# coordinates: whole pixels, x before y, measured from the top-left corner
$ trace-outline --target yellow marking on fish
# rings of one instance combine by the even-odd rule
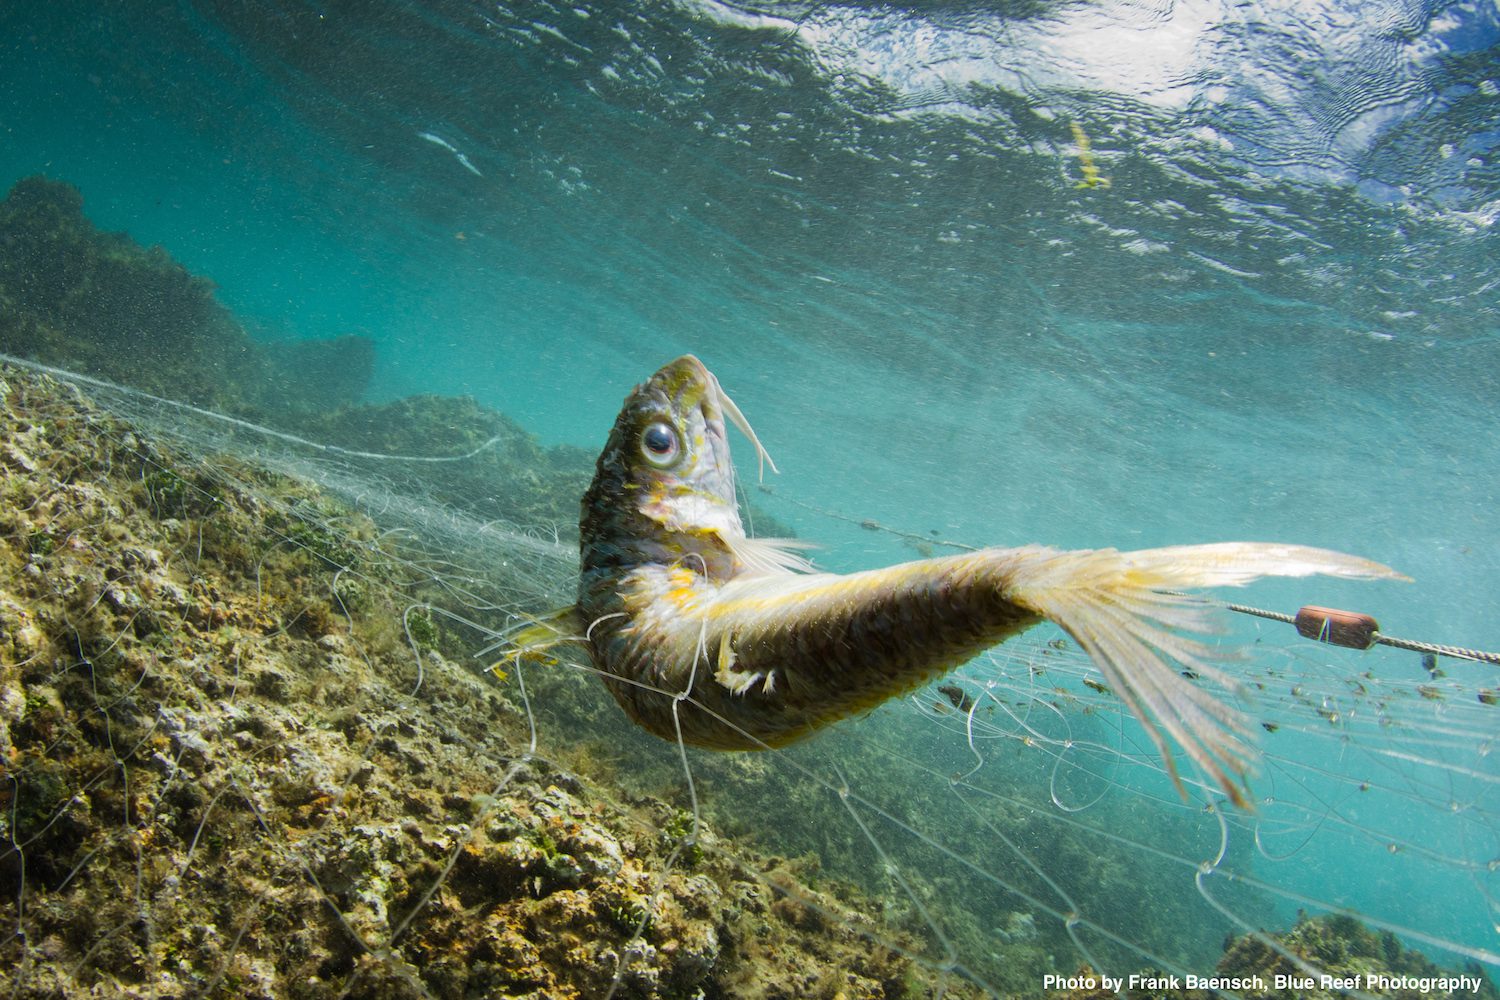
[[[695,609],[699,603],[699,579],[696,573],[682,566],[677,566],[669,571],[665,599],[680,609],[686,611]]]
[[[775,677],[774,669],[768,676],[760,671],[741,671],[734,669],[737,659],[733,646],[733,630],[727,630],[721,635],[715,679],[732,693],[738,695],[743,695],[757,683],[764,681],[762,686],[765,693],[770,693],[774,687]]]
[[[509,633],[507,637],[513,649],[488,668],[500,681],[507,678],[506,668],[519,668],[525,661],[553,667],[560,661],[548,651],[562,645],[578,641],[578,625],[575,608],[570,606],[536,617]]]
[[[1106,188],[1111,186],[1110,179],[1100,174],[1092,155],[1090,138],[1080,125],[1075,122],[1069,125],[1078,148],[1078,158],[1083,180],[1076,184],[1075,188]]]

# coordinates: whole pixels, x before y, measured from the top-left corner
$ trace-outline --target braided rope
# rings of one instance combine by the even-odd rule
[[[1376,632],[1373,637],[1375,643],[1413,651],[1496,664],[1500,664],[1500,653],[1484,651],[1444,644],[1431,643],[1389,636]],[[1225,604],[1228,610],[1290,624],[1296,624],[1295,616],[1237,604]]]

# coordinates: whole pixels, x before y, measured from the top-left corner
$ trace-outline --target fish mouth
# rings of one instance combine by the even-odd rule
[[[663,366],[650,380],[665,393],[677,412],[684,413],[697,409],[702,412],[707,426],[721,428],[726,417],[744,434],[756,451],[759,464],[759,475],[762,480],[767,464],[774,473],[780,472],[740,409],[722,388],[716,376],[694,355],[686,354]]]
[[[696,356],[689,354],[680,357],[661,367],[650,380],[667,398],[676,411],[685,413],[700,408],[708,420],[723,421],[723,408],[719,401],[722,391],[718,386],[716,378]]]

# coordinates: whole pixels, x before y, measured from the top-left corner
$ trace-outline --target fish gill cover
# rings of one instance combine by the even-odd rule
[[[1496,414],[1497,23],[1493,5],[475,5],[187,4],[146,15],[66,4],[0,11],[0,164],[9,180],[45,172],[81,187],[92,218],[169,254],[93,232],[68,189],[28,180],[7,203],[0,313],[5,350],[101,379],[69,389],[6,370],[5,509],[6,963],[12,993],[643,996],[1088,994],[1091,973],[1288,977],[1385,996],[1496,964],[1495,671],[1479,663],[1303,644],[1283,625],[1230,622],[1264,755],[1250,813],[1226,808],[1207,787],[1183,803],[1086,658],[1056,634],[998,648],[932,689],[772,756],[685,753],[633,731],[578,664],[485,680],[490,633],[569,599],[577,499],[622,394],[666,359],[693,350],[711,363],[785,470],[750,497],[759,534],[804,534],[828,569],[872,567],[958,542],[1130,547],[1247,537],[1325,545],[1381,559],[1418,580],[1408,587],[1266,585],[1241,598],[1283,610],[1315,602],[1375,611],[1388,631],[1496,649]]]

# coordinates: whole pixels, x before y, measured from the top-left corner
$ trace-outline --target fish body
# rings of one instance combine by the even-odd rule
[[[562,640],[582,643],[609,689],[635,723],[666,739],[724,751],[778,748],[928,682],[1045,619],[1059,624],[1092,656],[1109,686],[1146,728],[1176,781],[1167,735],[1235,801],[1243,804],[1242,781],[1254,756],[1246,722],[1232,707],[1182,675],[1182,667],[1230,688],[1234,683],[1204,661],[1217,652],[1180,633],[1210,629],[1210,605],[1180,593],[1180,588],[1242,584],[1264,575],[1400,578],[1386,566],[1327,550],[1279,544],[1225,543],[1120,553],[1114,549],[1066,551],[1040,546],[988,549],[848,574],[816,573],[791,542],[747,538],[739,515],[725,419],[744,430],[764,464],[770,458],[718,381],[694,356],[670,362],[628,396],[613,427],[581,509],[581,568],[576,605],[515,637],[519,655]]]

